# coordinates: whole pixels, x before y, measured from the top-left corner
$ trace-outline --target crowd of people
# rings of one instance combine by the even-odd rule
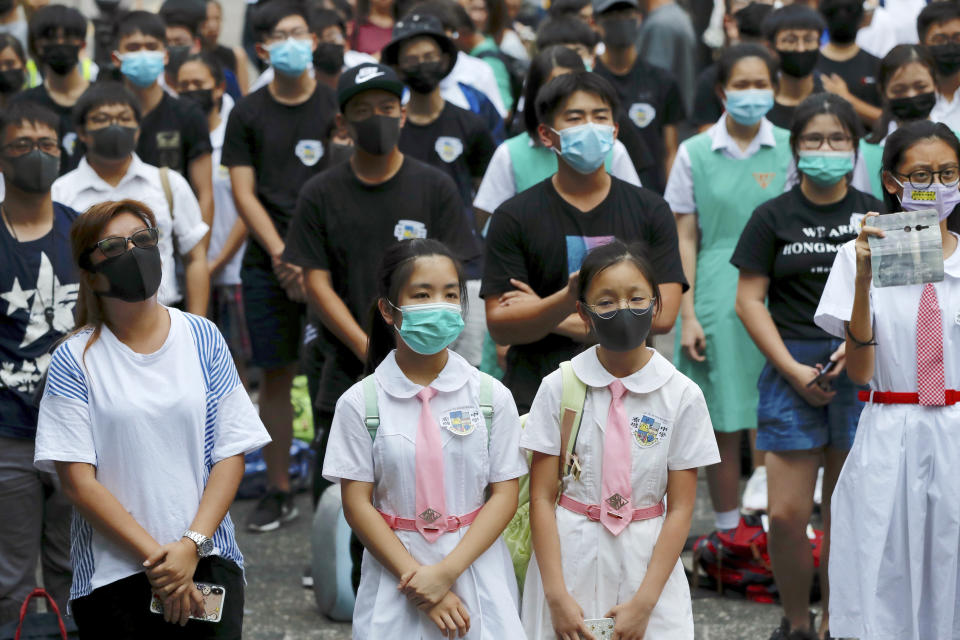
[[[245,473],[245,456],[261,449],[268,483],[242,527],[266,535],[300,516],[290,476],[294,378],[307,376],[316,437],[312,503],[335,491],[355,537],[353,638],[693,639],[691,592],[679,558],[691,529],[699,468],[704,468],[717,532],[737,530],[745,513],[764,512],[771,568],[784,615],[771,640],[960,640],[960,485],[955,481],[960,363],[951,355],[960,330],[960,189],[960,2],[719,0],[552,0],[261,0],[247,3],[244,47],[222,45],[223,0],[167,0],[158,9],[116,12],[109,53],[88,51],[91,20],[76,8],[32,0],[0,2],[0,626],[15,620],[37,577],[86,638],[241,638],[244,614],[244,567],[229,509]],[[930,209],[938,213],[943,265],[941,281],[889,287],[873,285],[871,239],[884,237],[875,215]],[[809,522],[818,505],[824,526],[818,564],[811,549]],[[819,621],[809,610],[817,570],[823,606]],[[501,535],[521,519],[528,547]]]

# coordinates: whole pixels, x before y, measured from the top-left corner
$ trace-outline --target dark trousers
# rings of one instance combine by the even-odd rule
[[[90,595],[71,601],[72,611],[79,630],[81,640],[195,640],[218,639],[241,640],[242,634],[244,598],[244,584],[242,572],[233,562],[214,556],[200,560],[193,581],[223,586],[226,591],[221,621],[217,623],[189,619],[187,626],[165,622],[163,616],[150,611],[152,591],[145,573],[139,573],[96,589]]]

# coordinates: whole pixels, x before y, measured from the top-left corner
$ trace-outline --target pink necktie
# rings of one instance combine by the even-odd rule
[[[633,518],[631,478],[632,450],[631,436],[622,397],[626,391],[622,381],[614,380],[610,385],[611,401],[605,430],[602,472],[600,522],[613,534],[618,536]]]
[[[441,432],[432,415],[430,407],[430,400],[437,392],[434,388],[424,387],[417,395],[421,402],[421,410],[415,444],[415,486],[416,526],[425,539],[432,543],[445,532],[446,512],[444,485],[444,467]]]
[[[917,323],[917,372],[919,404],[924,405],[941,406],[945,405],[945,380],[943,350],[942,320],[936,292],[933,283],[926,283],[919,304]]]

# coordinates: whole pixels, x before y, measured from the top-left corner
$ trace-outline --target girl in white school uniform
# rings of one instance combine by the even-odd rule
[[[493,640],[524,638],[518,612],[517,584],[507,548],[499,536],[517,509],[518,478],[528,470],[519,448],[520,421],[511,395],[499,382],[489,379],[448,348],[463,328],[462,310],[465,282],[459,266],[444,245],[434,240],[417,239],[395,244],[384,256],[378,277],[378,295],[370,337],[368,369],[374,368],[379,425],[373,433],[368,429],[364,382],[356,384],[338,400],[323,467],[324,478],[341,484],[345,517],[365,547],[353,621],[354,640],[394,638],[421,640],[452,637]],[[483,413],[483,384],[491,384],[492,426],[488,432]]]
[[[573,374],[588,387],[570,472],[562,480],[562,495],[557,499],[560,462],[562,374],[556,370],[544,380],[533,403],[521,440],[521,447],[534,453],[531,474],[531,523],[534,552],[526,578],[521,616],[529,640],[567,640],[592,639],[584,619],[615,618],[614,640],[692,640],[693,622],[688,584],[679,557],[689,531],[696,493],[697,467],[717,463],[720,458],[704,398],[698,386],[674,368],[670,362],[645,344],[653,318],[659,308],[659,291],[649,263],[635,250],[616,240],[588,254],[579,273],[579,313],[600,343],[572,359]]]
[[[947,220],[960,200],[960,142],[945,125],[922,120],[902,127],[888,137],[883,154],[883,183],[887,208],[892,211],[936,208],[940,212],[944,278],[941,282],[879,288],[872,286],[869,237],[882,235],[868,216],[858,238],[843,246],[836,258],[814,320],[827,332],[846,339],[847,373],[853,382],[870,385],[870,391],[859,394],[867,403],[861,415],[854,443],[837,483],[832,502],[832,542],[830,550],[830,632],[833,637],[854,637],[864,640],[955,640],[960,638],[960,484],[956,471],[960,460],[960,405],[956,404],[960,387],[960,266],[957,235],[947,230]]]

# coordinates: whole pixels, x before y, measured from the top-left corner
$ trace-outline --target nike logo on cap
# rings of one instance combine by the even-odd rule
[[[366,82],[374,78],[385,75],[383,71],[373,66],[363,67],[359,69],[355,78],[355,82],[358,84]]]

